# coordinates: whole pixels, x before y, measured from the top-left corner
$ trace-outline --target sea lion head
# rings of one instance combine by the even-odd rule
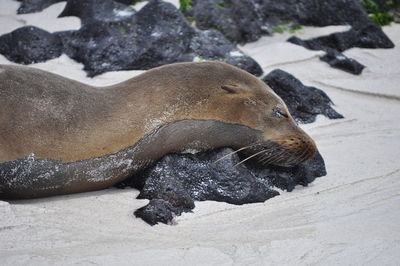
[[[317,150],[315,142],[299,127],[290,114],[286,105],[280,97],[266,84],[254,76],[240,69],[221,63],[204,63],[204,73],[208,73],[199,80],[193,79],[200,84],[196,92],[201,110],[196,109],[195,105],[191,104],[192,111],[190,118],[197,117],[201,119],[213,119],[231,125],[243,125],[250,129],[245,135],[237,134],[241,138],[239,146],[237,141],[231,145],[238,149],[249,158],[257,159],[261,163],[289,167],[302,163],[313,156]],[[225,131],[225,134],[235,135],[235,132]],[[191,95],[192,100],[196,97]],[[230,131],[235,130],[229,127]]]

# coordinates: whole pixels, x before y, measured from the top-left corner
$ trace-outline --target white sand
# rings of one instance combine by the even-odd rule
[[[273,38],[265,38],[241,48],[260,62],[266,73],[276,68],[280,68],[291,73],[308,85],[314,85],[324,90],[336,104],[336,109],[347,118],[333,121],[320,116],[317,122],[304,127],[315,139],[326,162],[328,175],[317,180],[307,188],[299,187],[290,193],[285,193],[264,203],[238,206],[214,202],[197,202],[193,213],[177,217],[175,226],[159,225],[151,227],[132,215],[134,210],[146,204],[147,200],[137,200],[138,191],[132,189],[122,190],[115,189],[35,200],[11,202],[0,202],[0,265],[190,265],[400,265],[400,122],[400,24],[384,29],[398,47],[386,50],[353,49],[345,53],[365,64],[367,68],[361,76],[356,76],[331,68],[317,58],[318,52],[312,52],[291,44],[284,42],[286,36],[279,35]],[[114,83],[136,75],[136,71],[108,73],[92,79],[86,78],[81,65],[64,56],[35,66],[92,84],[102,85]],[[4,33],[21,26],[14,12],[18,5],[13,0],[1,0],[0,32]],[[69,23],[76,18],[55,19],[64,2],[45,9],[47,23],[41,20],[38,14],[29,15],[29,23],[41,26],[55,22],[53,26],[77,27]],[[299,33],[299,37],[307,37],[331,31],[331,27],[324,29],[306,28]],[[0,57],[0,63],[10,63],[4,57]]]

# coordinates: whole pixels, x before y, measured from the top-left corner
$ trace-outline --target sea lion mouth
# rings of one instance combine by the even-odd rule
[[[244,155],[244,159],[237,163],[236,166],[253,159],[263,166],[272,165],[286,167],[292,167],[301,163],[311,158],[315,154],[316,150],[315,145],[304,139],[295,137],[289,137],[291,138],[279,139],[275,139],[253,144],[239,149],[232,153],[233,154],[239,152]]]

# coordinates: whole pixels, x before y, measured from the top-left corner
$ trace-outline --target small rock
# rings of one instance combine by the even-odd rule
[[[394,45],[391,41],[383,32],[379,27],[369,22],[367,25],[358,25],[346,32],[339,32],[328,35],[315,38],[308,40],[303,40],[295,36],[288,39],[288,42],[302,46],[310,50],[323,50],[327,54],[319,58],[328,64],[333,67],[357,75],[361,74],[365,66],[353,59],[347,57],[343,54],[341,52],[354,47],[367,48],[393,48]]]
[[[166,201],[158,199],[154,199],[149,202],[149,204],[135,211],[134,214],[136,217],[141,218],[146,222],[151,225],[155,225],[159,223],[161,223],[170,224],[172,221],[174,217],[174,210],[175,208],[171,206],[171,204]]]
[[[322,114],[331,119],[336,119],[343,118],[343,116],[335,111],[331,106],[332,102],[325,92],[317,88],[304,86],[300,81],[290,74],[284,71],[277,69],[268,74],[263,80],[266,83],[281,97],[288,107],[289,111],[295,120],[300,123],[310,123],[314,122],[318,114]]]
[[[106,22],[110,22],[129,21],[136,12],[134,9],[124,4],[118,3],[111,0],[104,0],[100,1],[96,0],[68,0],[67,4],[62,12],[58,17],[75,16],[81,19],[82,24],[89,24],[97,22],[95,21]]]
[[[324,56],[320,57],[321,60],[327,62],[331,67],[339,69],[350,73],[356,75],[360,75],[365,67],[364,65],[353,59],[349,58],[343,54],[337,52],[337,51],[333,50],[331,51],[326,53]]]
[[[192,3],[193,7],[184,14],[195,21],[196,27],[202,30],[215,29],[221,32],[228,39],[233,42],[237,42],[241,43],[255,41],[265,34],[271,33],[270,27],[264,20],[264,16],[263,11],[257,3],[253,0],[234,0],[230,1],[210,0],[204,0],[198,1],[194,0]]]
[[[367,24],[369,25],[358,26],[347,31],[343,32],[339,32],[328,35],[315,38],[308,40],[302,40],[296,37],[292,37],[288,39],[288,43],[289,42],[299,45],[311,50],[324,50],[333,49],[342,52],[346,50],[354,47],[365,48],[392,48],[395,46],[392,42],[383,32],[379,27],[371,23]]]
[[[0,54],[2,54],[11,61],[22,64],[29,64],[46,61],[60,56],[63,50],[63,46],[59,37],[48,32],[33,26],[26,26],[17,29],[10,33],[0,36]]]
[[[22,2],[20,7],[18,8],[17,13],[18,14],[25,14],[30,13],[39,12],[48,7],[56,3],[61,2],[66,0],[17,0],[21,2]]]

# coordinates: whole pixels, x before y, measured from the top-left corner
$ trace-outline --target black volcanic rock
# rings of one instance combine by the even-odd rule
[[[395,46],[392,42],[383,32],[379,27],[373,24],[369,24],[358,28],[353,28],[347,31],[343,32],[339,32],[328,35],[315,38],[308,40],[302,40],[296,37],[292,37],[287,40],[290,42],[299,45],[311,50],[324,50],[333,49],[342,52],[346,50],[354,47],[365,48],[392,48]]]
[[[328,63],[331,67],[335,68],[357,75],[361,74],[365,66],[353,59],[349,58],[343,54],[336,50],[329,47],[323,45],[317,41],[308,40],[303,40],[295,36],[293,36],[288,39],[288,41],[294,44],[299,45],[311,50],[322,50],[326,52],[326,54],[320,57],[320,60]]]
[[[316,155],[311,159],[299,165],[289,168],[279,167],[277,166],[261,167],[254,163],[248,163],[247,168],[259,178],[268,178],[269,181],[273,186],[289,192],[293,191],[296,185],[306,186],[314,181],[316,178],[324,176],[327,174],[324,161],[320,153],[316,153]]]
[[[45,60],[59,56],[63,52],[73,59],[84,64],[84,69],[91,77],[108,71],[129,70],[145,70],[170,63],[198,61],[222,61],[243,69],[257,76],[262,75],[262,70],[256,61],[242,52],[219,32],[214,30],[200,31],[193,28],[172,4],[156,0],[152,0],[138,12],[134,11],[131,7],[109,0],[100,1],[94,0],[69,0],[64,10],[60,16],[76,16],[82,19],[82,27],[78,30],[58,32],[52,34],[36,28],[31,33],[22,28],[0,37],[0,44],[3,48],[0,52],[12,61],[26,64]],[[44,52],[38,60],[39,51]],[[10,49],[15,45],[19,50]]]
[[[209,60],[223,61],[246,70],[255,75],[261,75],[262,71],[260,66],[251,58],[245,55],[217,31],[199,31],[192,28],[179,11],[171,4],[160,1],[152,0],[138,12],[124,21],[103,21],[86,18],[90,23],[84,24],[80,30],[56,33],[63,41],[65,53],[70,57],[84,64],[89,76],[94,76],[108,71],[127,70],[145,70],[170,63],[181,62]]]
[[[341,52],[354,47],[367,48],[392,48],[395,46],[392,42],[383,32],[379,27],[370,23],[369,24],[360,26],[357,28],[353,28],[348,31],[335,33],[325,36],[315,38],[308,40],[303,40],[295,36],[288,39],[288,42],[302,46],[310,50],[323,50],[327,54],[320,58],[321,60],[326,62],[333,67],[337,68],[356,75],[361,74],[361,73],[365,66],[364,66],[355,60],[347,57],[343,54]]]
[[[302,25],[315,26],[344,25],[349,25],[364,24],[370,21],[368,15],[358,0],[289,0],[263,0],[264,11],[266,16],[266,20],[273,24],[284,21],[291,21]]]
[[[324,162],[319,153],[312,159],[298,166],[291,168],[276,167],[262,168],[253,163],[248,165],[242,164],[234,166],[241,161],[237,154],[228,156],[217,162],[217,160],[233,152],[233,149],[226,148],[197,154],[168,154],[155,165],[144,172],[140,177],[136,176],[119,187],[129,185],[141,189],[139,198],[150,199],[150,203],[136,211],[135,215],[152,225],[158,222],[171,223],[171,219],[175,216],[194,209],[194,201],[215,200],[239,205],[249,203],[262,202],[280,194],[272,188],[276,187],[290,191],[297,185],[306,185],[318,177],[326,175]]]
[[[230,40],[236,42],[248,42],[257,40],[264,34],[270,33],[272,27],[283,22],[291,22],[297,24],[313,26],[344,25],[351,25],[353,26],[371,24],[372,22],[362,6],[357,0],[261,0],[192,0],[192,7],[185,11],[185,15],[191,20],[195,21],[198,28],[203,30],[213,28],[219,30]]]
[[[23,1],[19,0],[18,1],[22,2],[20,7],[18,8],[17,13],[20,14],[25,14],[30,13],[39,12],[53,4],[64,1],[67,1],[65,0],[21,0]]]
[[[224,37],[219,31],[213,30],[207,30],[205,31],[196,31],[196,35],[192,38],[189,49],[189,53],[193,55],[197,58],[205,60],[218,61],[222,61],[247,71],[252,74],[256,76],[261,76],[263,73],[261,66],[254,60],[250,57],[246,55]]]
[[[340,32],[305,41],[293,36],[289,41],[303,46],[309,49],[326,51],[330,48],[338,51],[329,51],[321,60],[328,62],[331,66],[354,74],[361,74],[364,66],[355,60],[338,53],[353,47],[370,48],[391,48],[395,46],[384,33],[381,28],[375,25],[358,0],[258,0],[191,0],[191,7],[183,11],[189,20],[194,20],[198,29],[216,29],[231,41],[241,43],[255,41],[265,34],[271,33],[274,26],[289,22],[295,25],[325,26],[332,25],[351,25],[352,29],[346,32]]]
[[[185,52],[195,31],[178,15],[176,10],[172,5],[160,2],[153,1],[141,9],[136,16],[132,17],[130,22],[98,22],[95,24],[84,25],[80,30],[76,31],[61,32],[59,34],[63,41],[65,47],[65,51],[68,56],[84,64],[89,76],[94,76],[108,71],[125,70],[143,70],[170,63],[184,61],[191,61],[192,57],[186,55]]]
[[[112,8],[117,7],[117,11],[119,6],[115,5],[110,5],[111,0],[100,0],[102,1],[94,0],[90,1],[84,0],[78,0],[80,1],[72,0],[16,0],[22,3],[17,12],[19,14],[25,14],[30,13],[39,12],[48,7],[56,3],[65,1],[70,2],[75,2],[69,5],[76,6],[77,2],[82,2],[83,9],[87,9],[83,13],[87,12],[88,3],[93,6],[97,5],[101,11],[95,11],[98,15],[102,13],[101,9],[105,10],[104,9],[105,6]],[[121,3],[125,5],[133,5],[141,0],[115,0],[115,2]],[[74,11],[82,14],[78,9]],[[108,14],[103,13],[107,18]],[[84,17],[78,16],[82,18]],[[101,19],[100,17],[97,18]]]
[[[155,225],[159,223],[171,224],[176,213],[180,212],[181,210],[172,206],[169,202],[161,199],[152,199],[147,205],[135,211],[134,214],[137,217],[142,219],[146,222],[151,225]]]
[[[320,60],[328,63],[331,67],[335,68],[357,75],[361,74],[365,66],[360,63],[359,62],[340,53],[334,50],[332,50],[327,52],[324,56],[320,57]]]
[[[63,50],[63,46],[59,37],[41,29],[31,26],[26,26],[17,29],[10,33],[0,36],[0,54],[2,54],[11,61],[22,64],[29,64],[46,61],[60,56]]]
[[[259,5],[253,0],[231,0],[227,1],[215,0],[193,0],[193,6],[185,15],[194,19],[198,28],[203,30],[212,29],[216,29],[223,33],[226,38],[235,42],[245,42],[256,41],[263,35],[271,32],[269,26],[265,21],[263,11]]]
[[[75,16],[81,19],[82,24],[88,24],[93,23],[97,21],[104,22],[110,22],[129,21],[136,12],[134,9],[124,4],[119,3],[112,0],[104,0],[100,1],[96,0],[68,0],[64,10],[58,17]]]
[[[304,86],[300,81],[290,74],[284,71],[278,69],[273,71],[262,79],[266,83],[281,97],[288,107],[289,111],[295,120],[301,123],[310,123],[314,122],[318,114],[322,114],[331,119],[336,119],[343,118],[343,116],[335,111],[331,106],[332,102],[325,92],[317,88]]]

